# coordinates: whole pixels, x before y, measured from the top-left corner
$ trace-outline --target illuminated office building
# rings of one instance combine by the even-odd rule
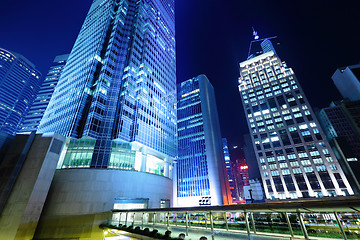
[[[238,200],[239,198],[238,189],[237,189],[235,181],[234,182],[233,171],[230,156],[229,152],[228,143],[226,138],[223,138],[222,140],[223,144],[223,148],[224,156],[226,167],[229,184],[229,188],[231,193],[232,201],[234,202]]]
[[[256,154],[267,199],[290,199],[314,197],[350,195],[355,194],[349,183],[321,129],[312,109],[292,69],[287,66],[269,46],[240,64],[239,88],[254,148]]]
[[[0,48],[0,131],[11,135],[15,135],[19,128],[21,122],[35,98],[41,83],[40,79],[41,75],[40,73],[31,62],[21,55],[4,49]]]
[[[34,102],[28,112],[26,116],[22,122],[21,128],[19,132],[24,133],[33,132],[31,131],[36,131],[47,107],[51,98],[55,88],[58,82],[69,55],[65,54],[66,55],[62,55],[56,56],[50,69],[45,79],[42,84]]]
[[[332,102],[330,106],[322,109],[318,114],[319,121],[333,150],[349,181],[355,192],[360,190],[360,115],[360,101],[345,101],[347,100],[339,102]]]
[[[192,79],[182,82],[178,87],[178,106],[177,110],[178,120],[178,158],[176,166],[177,186],[177,206],[221,205],[228,204],[231,200],[224,158],[223,148],[219,122],[213,87],[205,75],[201,75]]]
[[[83,215],[89,216],[89,220],[80,222],[96,224],[97,216],[114,208],[127,208],[140,207],[158,208],[172,204],[172,162],[177,154],[176,121],[176,73],[174,0],[94,0],[92,4],[62,73],[49,104],[39,125],[38,132],[56,132],[67,137],[44,211],[38,232],[40,238],[55,238],[56,232],[51,229],[68,229],[66,216]],[[55,223],[49,220],[64,217],[64,221]],[[93,228],[91,224],[82,229]]]

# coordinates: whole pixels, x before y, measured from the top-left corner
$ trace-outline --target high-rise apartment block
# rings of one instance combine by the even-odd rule
[[[245,61],[240,63],[239,89],[258,163],[260,167],[265,193],[267,199],[290,199],[314,197],[352,195],[354,192],[347,179],[322,131],[311,107],[292,69],[287,66],[270,48],[264,49],[260,54],[252,57]]]
[[[226,170],[218,115],[213,87],[205,75],[201,75],[192,79],[183,82],[179,85],[177,94],[178,104],[177,113],[178,121],[178,158],[176,166],[176,177],[177,184],[176,188],[177,194],[177,206],[221,205],[228,204],[231,200]]]
[[[121,209],[138,207],[158,208],[172,204],[172,180],[173,160],[177,155],[176,112],[176,73],[174,0],[94,0],[92,4],[39,126],[38,132],[55,132],[67,137],[61,156],[38,231],[38,238],[66,238],[64,234],[56,235],[69,227],[70,221],[65,220],[74,216],[81,216],[85,218],[80,221],[74,221],[83,232],[97,224],[98,219],[104,219],[103,213],[115,208]],[[50,219],[60,219],[56,223]]]
[[[69,55],[69,54],[62,55],[56,56],[51,67],[45,79],[42,84],[35,100],[28,112],[26,116],[22,122],[21,128],[19,132],[23,133],[36,131],[53,94],[55,88],[58,82]]]
[[[34,64],[21,55],[4,49],[0,48],[0,131],[14,136],[18,130],[22,120],[35,98],[41,83],[40,79],[41,75],[39,71],[35,68]]]
[[[348,99],[351,101],[359,101],[360,99],[360,64],[356,64],[358,65],[354,65],[343,68],[337,69],[335,73],[334,73],[332,77],[333,81],[343,97]]]

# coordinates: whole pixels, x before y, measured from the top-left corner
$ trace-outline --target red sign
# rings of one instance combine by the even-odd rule
[[[248,166],[247,165],[243,165],[239,167],[241,168],[239,169],[244,170],[248,170]]]

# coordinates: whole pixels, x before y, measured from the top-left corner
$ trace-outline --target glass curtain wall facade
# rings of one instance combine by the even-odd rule
[[[178,115],[178,158],[176,166],[177,175],[177,206],[183,206],[216,205],[228,204],[230,200],[228,180],[226,170],[219,123],[214,93],[213,87],[204,74],[183,82],[178,87],[178,107],[177,111]]]
[[[318,114],[319,121],[334,152],[350,182],[355,192],[359,193],[360,185],[360,113],[360,101],[356,101],[352,102],[348,101],[342,101],[344,102],[331,103],[330,107],[322,109]]]
[[[232,200],[234,202],[238,200],[239,198],[238,190],[236,186],[236,184],[234,180],[232,168],[228,146],[227,139],[225,138],[222,139],[223,145],[224,156],[226,167],[229,184]]]
[[[56,56],[50,69],[43,83],[42,84],[34,102],[28,112],[22,123],[21,128],[19,131],[20,133],[24,133],[36,131],[42,118],[51,98],[55,88],[58,82],[64,67],[68,58],[69,54],[62,55]]]
[[[40,86],[41,82],[40,78],[41,74],[29,60],[19,54],[0,48],[0,131],[4,132],[11,135],[15,135],[19,129],[22,120],[28,111],[35,98]]]
[[[343,68],[337,69],[335,73],[333,74],[332,79],[337,88],[343,97],[343,98],[347,98],[351,101],[359,101],[360,99],[360,64],[356,64],[358,65],[354,65]]]
[[[290,199],[314,197],[350,195],[354,193],[319,125],[312,109],[292,69],[287,66],[271,49],[263,53],[240,63],[239,89],[253,144],[260,170],[267,199]]]
[[[174,0],[94,0],[70,55],[48,107],[40,124],[38,132],[56,132],[69,137],[58,168],[111,168],[151,172],[171,178],[172,160],[177,154],[176,127],[176,76]]]

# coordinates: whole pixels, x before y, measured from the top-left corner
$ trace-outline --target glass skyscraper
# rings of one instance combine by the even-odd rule
[[[219,122],[213,87],[205,75],[201,75],[192,79],[182,82],[178,87],[178,107],[177,111],[178,117],[178,158],[176,166],[177,186],[177,206],[221,205],[231,203],[231,199],[225,163]]]
[[[43,83],[42,84],[34,102],[29,110],[27,114],[22,122],[21,128],[19,132],[24,133],[29,132],[36,131],[42,118],[51,98],[55,88],[58,82],[69,55],[69,54],[62,55],[56,56],[50,69]]]
[[[174,159],[177,155],[176,108],[176,73],[174,0],[94,0],[92,4],[65,66],[55,90],[38,128],[38,133],[56,132],[67,137],[62,151],[37,232],[36,238],[43,239],[86,238],[103,238],[103,233],[97,226],[108,219],[106,213],[114,209],[155,208],[172,205],[173,191],[172,171]],[[116,213],[112,219],[118,222],[120,217]],[[77,229],[68,235],[70,229]]]
[[[248,125],[260,170],[267,199],[290,199],[314,197],[350,195],[354,193],[329,144],[302,89],[292,69],[287,66],[272,49],[273,48],[266,39],[266,44],[261,44],[263,51],[252,56],[240,64],[239,88]]]
[[[156,0],[146,1],[124,0],[95,0],[86,18],[46,111],[37,132],[56,132],[71,138],[67,143],[58,168],[107,168],[143,171],[171,177],[172,159],[177,154],[176,139],[176,73],[174,0]]]
[[[40,79],[41,75],[39,71],[35,68],[34,64],[21,55],[4,49],[0,48],[0,131],[14,136],[18,130],[23,117],[24,117],[35,98],[41,83]]]
[[[227,173],[229,184],[229,188],[231,193],[232,201],[234,202],[238,200],[239,198],[238,190],[236,184],[234,180],[233,174],[232,163],[230,157],[228,146],[228,143],[226,138],[224,138],[222,139],[223,145],[223,149],[225,162]]]
[[[344,98],[348,98],[351,101],[359,101],[360,99],[360,64],[356,64],[358,65],[347,66],[347,67],[337,69],[333,75],[332,78],[333,81],[339,91]]]

